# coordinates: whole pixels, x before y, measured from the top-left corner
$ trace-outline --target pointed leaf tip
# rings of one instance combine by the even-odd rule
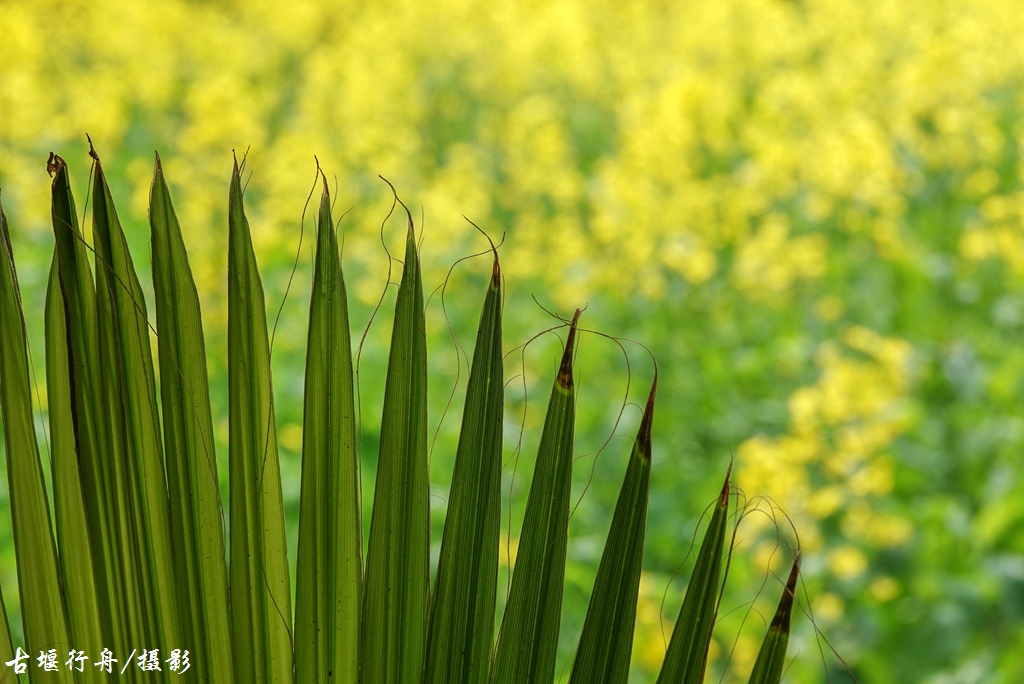
[[[790,634],[791,614],[801,559],[800,551],[797,551],[789,577],[775,616],[763,641],[750,675],[749,684],[777,684],[781,682]]]
[[[581,310],[577,309],[570,324],[570,327],[557,378],[559,386],[565,389],[570,389],[573,385],[573,378],[572,369],[574,346],[578,319],[581,314]]]
[[[315,160],[317,174],[320,176],[323,188],[323,196],[329,197],[329,187],[328,180],[325,173],[320,165],[318,158],[314,154],[314,162]]]
[[[655,375],[644,412],[642,418],[640,427],[637,438],[637,445],[640,453],[650,462],[651,457],[651,440],[653,420],[654,403],[656,394],[657,384],[657,375]]]
[[[732,467],[732,463],[730,463],[721,492],[719,501],[721,505],[727,505],[730,488],[730,484]]]
[[[797,551],[789,577],[782,597],[775,616],[771,624],[771,629],[778,629],[788,634],[790,627],[792,606],[795,596],[796,585],[799,574],[801,559],[801,553]]]
[[[554,682],[563,593],[572,472],[572,453],[575,419],[575,393],[566,389],[563,376],[567,371],[570,387],[574,326],[570,330],[562,365],[551,392],[536,461],[533,481],[531,485],[505,610],[495,652],[489,684],[520,684],[524,682]]]
[[[495,255],[493,263],[492,274],[492,281],[491,286],[495,289],[500,289],[500,270],[499,261],[495,250]]]

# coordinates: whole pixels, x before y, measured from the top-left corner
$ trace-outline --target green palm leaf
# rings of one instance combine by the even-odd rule
[[[403,274],[398,293],[385,390],[377,474],[367,553],[362,640],[363,655],[362,674],[364,684],[420,684],[423,666],[429,575],[429,521],[426,410],[426,344],[422,284],[412,220],[409,216]]]
[[[134,590],[137,599],[132,649],[148,645],[168,649],[180,645],[175,579],[168,513],[168,501],[149,327],[144,299],[98,156],[91,152],[94,159],[93,188],[93,225],[96,253],[97,296],[100,303],[101,348],[109,365],[105,374],[111,418],[115,427],[120,426],[121,470],[115,481],[123,494],[129,513],[118,516],[122,526],[121,544],[132,554],[136,570]]]
[[[30,653],[55,648],[61,656],[70,648],[49,507],[33,421],[26,333],[20,295],[6,219],[0,206],[0,415],[4,438],[13,535],[18,562],[18,577],[26,647]],[[46,680],[71,683],[73,679],[68,671],[61,671]],[[40,681],[43,677],[34,668],[29,676],[33,681]]]
[[[240,168],[235,161],[229,195],[228,326],[230,518],[230,574],[234,671],[236,682],[284,684],[292,680],[291,605],[289,573],[286,554],[285,526],[270,368],[270,357],[263,289],[255,259],[248,222],[244,213]]]
[[[658,679],[656,684],[700,684],[704,678],[708,648],[710,643],[721,587],[720,579],[727,524],[730,468],[702,544]]]
[[[57,255],[55,251],[50,271],[45,308],[46,367],[51,464],[56,531],[59,549],[61,577],[65,593],[69,634],[73,648],[88,653],[98,653],[104,648],[99,606],[78,460],[72,399],[66,314],[61,296],[57,264]],[[99,682],[100,674],[94,667],[77,675],[80,682]]]
[[[760,649],[749,679],[749,684],[777,684],[781,681],[790,633],[792,605],[794,600],[801,559],[799,551],[795,558],[776,613]]]
[[[219,491],[206,360],[198,295],[160,160],[157,155],[150,197],[150,214],[153,272],[160,365],[160,385],[169,496],[172,541],[176,559],[177,592],[182,644],[191,648],[191,665],[199,681],[230,682],[233,678],[230,637],[222,505]]]
[[[121,542],[122,517],[118,513],[124,506],[122,489],[116,485],[115,474],[119,470],[112,439],[106,391],[100,360],[99,333],[99,308],[86,246],[79,227],[66,164],[59,156],[51,155],[47,168],[52,176],[52,221],[55,237],[60,288],[66,325],[69,360],[68,368],[74,414],[77,418],[73,425],[82,479],[81,484],[88,526],[98,601],[105,608],[100,614],[104,642],[119,653],[128,646],[129,584],[125,579],[133,573],[126,545]]]
[[[488,675],[493,639],[500,525],[503,388],[501,337],[501,278],[496,254],[492,274],[482,310],[470,373],[434,592],[431,603],[424,684],[466,683],[485,684]]]
[[[295,652],[297,680],[301,682],[338,682],[343,684],[358,683],[362,564],[361,518],[356,443],[352,361],[347,298],[325,177],[317,227],[317,243],[310,309],[304,396],[302,464],[296,589]]]
[[[657,381],[655,377],[627,467],[599,567],[570,678],[570,684],[624,684],[628,676],[643,550],[650,479],[652,421]]]
[[[572,454],[575,414],[575,400],[572,367],[577,320],[580,314],[578,309],[572,322],[559,369],[550,396],[524,519],[509,596],[499,634],[491,676],[491,684],[546,684],[553,681],[563,594],[571,482]]]

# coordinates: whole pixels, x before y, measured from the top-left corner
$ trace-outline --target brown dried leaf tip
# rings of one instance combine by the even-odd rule
[[[657,371],[655,375],[641,422],[637,438],[637,444],[640,454],[649,462],[651,459],[651,441],[653,418],[654,404],[657,386]]]
[[[62,167],[67,166],[63,159],[51,151],[48,158],[46,167],[48,175],[52,178]]]
[[[571,389],[573,385],[572,365],[575,339],[578,319],[581,314],[581,310],[577,309],[572,319],[557,379],[559,386],[564,389]],[[497,267],[497,260],[495,264]]]
[[[778,629],[784,632],[788,633],[790,626],[792,605],[795,597],[795,593],[801,560],[801,555],[798,550],[795,556],[793,565],[781,600],[775,616],[771,624],[771,629]]]
[[[730,463],[720,496],[719,504],[722,506],[727,506],[730,489],[730,483],[732,467],[732,463]]]
[[[89,155],[95,162],[99,163],[100,161],[99,157],[95,150],[93,143],[90,136],[87,133],[86,135],[89,146]]]

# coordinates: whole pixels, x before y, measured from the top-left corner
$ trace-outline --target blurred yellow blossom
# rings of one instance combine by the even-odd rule
[[[822,592],[815,596],[812,602],[812,610],[815,619],[822,623],[831,623],[840,619],[843,615],[845,611],[845,603],[842,598],[835,594],[830,592]]]
[[[843,487],[837,485],[830,485],[812,492],[807,502],[807,511],[814,517],[820,519],[830,516],[842,507],[846,498]]]
[[[732,274],[732,280],[735,286],[753,299],[774,302],[778,301],[788,293],[796,280],[817,278],[824,272],[827,243],[822,235],[810,235],[790,238],[788,218],[778,213],[767,216],[752,238],[740,244]]]
[[[887,576],[880,576],[873,580],[869,586],[868,591],[872,598],[881,603],[891,601],[899,595],[900,591],[899,583],[891,577]]]
[[[834,322],[840,318],[845,310],[845,306],[842,300],[834,294],[820,298],[815,304],[814,310],[817,316],[824,321],[829,322]]]
[[[789,433],[776,436],[758,435],[741,444],[737,452],[742,466],[738,471],[737,482],[747,491],[766,493],[790,515],[806,552],[826,551],[828,555],[828,567],[835,576],[846,579],[862,574],[867,568],[866,556],[850,542],[829,550],[820,548],[821,534],[818,521],[837,515],[843,535],[850,541],[874,547],[888,547],[906,543],[912,532],[907,520],[872,507],[872,503],[891,493],[895,484],[893,459],[885,450],[908,426],[906,398],[911,385],[911,346],[904,340],[882,336],[866,327],[850,326],[841,331],[839,339],[823,342],[815,357],[821,373],[817,382],[794,390],[788,402],[790,422]]]
[[[664,581],[656,578],[647,572],[642,572],[638,594],[633,649],[633,661],[639,664],[641,668],[650,673],[656,673],[660,670],[667,648],[667,641],[671,636],[674,622],[664,617],[661,610],[662,599],[664,594]]]
[[[513,568],[517,557],[518,545],[519,541],[518,538],[510,538],[504,530],[501,535],[499,549],[499,566]]]
[[[734,675],[742,680],[749,676],[757,656],[760,645],[758,641],[746,634],[742,634],[737,637],[733,647],[730,664]]]
[[[219,239],[230,150],[251,150],[252,222],[275,232],[296,226],[313,168],[313,153],[337,179],[341,206],[352,207],[351,231],[375,234],[387,194],[375,178],[382,173],[424,210],[450,258],[476,237],[458,213],[518,234],[506,247],[506,260],[524,276],[537,275],[557,283],[573,273],[573,285],[554,294],[578,304],[593,288],[660,296],[672,274],[701,285],[722,269],[737,288],[757,301],[784,302],[796,285],[821,277],[829,244],[822,227],[832,222],[870,237],[883,258],[902,258],[900,223],[921,183],[918,167],[952,173],[966,194],[983,200],[983,211],[960,241],[965,259],[1001,258],[1024,271],[1020,196],[999,194],[998,160],[1006,143],[1024,137],[1022,130],[1005,131],[987,94],[1014,85],[1024,63],[1011,1],[980,0],[966,9],[933,0],[873,3],[833,0],[806,6],[750,0],[705,4],[560,0],[545,4],[467,0],[422,4],[401,0],[328,4],[312,0],[197,3],[163,0],[127,7],[117,3],[43,0],[0,4],[0,183],[21,201],[9,209],[14,223],[44,231],[48,201],[38,182],[48,150],[82,149],[87,131],[101,153],[124,164],[133,185],[132,215],[140,221],[152,149],[160,148],[173,188],[185,187],[178,208],[208,318],[225,316],[212,291],[223,268],[212,245]],[[842,315],[834,300],[822,300],[817,313],[827,321]],[[353,251],[356,262],[379,263],[379,253]],[[85,156],[68,158],[80,174]],[[261,250],[280,248],[280,240],[267,240]]]
[[[853,579],[863,574],[867,567],[867,559],[859,549],[851,546],[841,546],[831,551],[828,558],[828,566],[832,573],[840,579],[847,580]]]
[[[762,574],[766,575],[770,572],[779,570],[781,568],[785,553],[775,544],[764,542],[757,545],[754,550],[752,559],[755,569]]]
[[[963,184],[963,192],[970,197],[982,197],[995,190],[999,183],[999,173],[994,169],[989,167],[985,167],[976,170],[969,175]]]
[[[843,518],[841,528],[844,534],[853,539],[861,540],[873,546],[880,547],[892,547],[907,543],[912,536],[913,530],[910,521],[902,517],[873,510],[865,501],[859,501],[851,506]]]
[[[302,450],[303,438],[303,431],[301,425],[294,423],[288,423],[281,428],[278,433],[278,438],[281,446],[286,449],[297,453]]]

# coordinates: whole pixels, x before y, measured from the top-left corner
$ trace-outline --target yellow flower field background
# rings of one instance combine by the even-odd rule
[[[746,682],[798,533],[806,564],[786,681],[967,683],[1020,682],[1024,673],[1024,182],[1024,6],[1010,0],[915,0],[527,1],[151,2],[0,0],[0,186],[20,267],[37,379],[42,380],[41,305],[52,244],[45,158],[52,149],[67,160],[84,203],[89,133],[103,159],[139,269],[148,269],[147,203],[155,149],[164,162],[202,299],[221,449],[226,438],[226,202],[232,150],[248,154],[247,203],[273,321],[300,255],[274,341],[284,493],[294,562],[301,438],[301,375],[310,271],[310,222],[299,247],[303,208],[319,164],[333,181],[355,322],[365,326],[387,285],[388,253],[399,254],[405,218],[384,223],[392,200],[386,177],[422,223],[424,279],[428,291],[442,284],[456,259],[488,248],[467,217],[497,240],[507,284],[505,350],[558,323],[532,300],[566,317],[584,304],[583,327],[644,342],[661,364],[650,519],[630,682],[654,682],[692,565],[691,539],[730,462],[747,503],[709,660],[709,681]],[[651,363],[642,349],[627,342],[632,383],[624,411],[627,370],[618,346],[597,335],[582,336],[574,500],[559,670],[563,679],[578,635]],[[546,335],[508,357],[505,492],[512,492],[503,535],[503,579],[511,565],[558,342]],[[434,543],[439,543],[458,420],[442,414],[461,369],[437,292],[428,305],[431,407]],[[361,376],[365,478],[373,476],[388,325],[376,321],[367,334]],[[474,331],[487,259],[455,265],[443,296],[454,335],[465,344]],[[18,609],[10,522],[0,523],[0,577],[12,616]]]

